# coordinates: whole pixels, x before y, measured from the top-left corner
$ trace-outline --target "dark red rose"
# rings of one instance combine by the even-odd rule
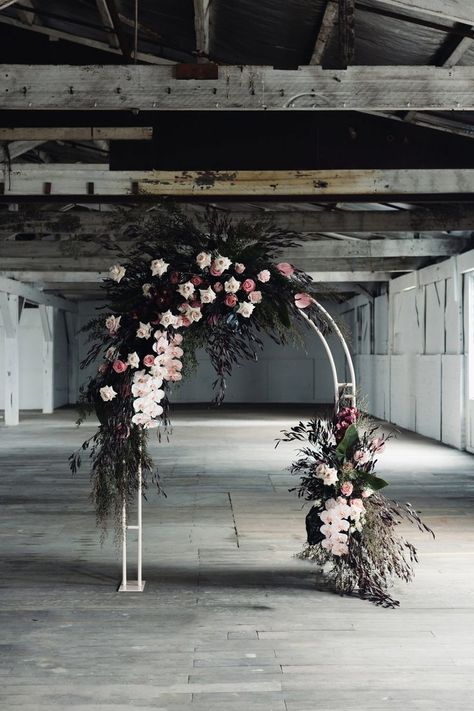
[[[197,276],[193,276],[191,279],[191,283],[195,286],[199,286],[201,285],[203,281],[201,277]]]

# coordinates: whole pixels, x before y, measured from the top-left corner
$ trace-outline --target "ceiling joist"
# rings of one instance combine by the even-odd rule
[[[325,70],[318,66],[307,66],[294,70],[282,70],[258,66],[220,66],[218,79],[184,81],[176,78],[172,66],[91,65],[73,66],[38,65],[0,65],[0,78],[5,90],[0,93],[0,110],[119,110],[287,110],[307,109],[322,110],[474,110],[474,66],[466,67],[354,66],[344,70]]]
[[[348,197],[353,199],[382,198],[446,195],[457,199],[459,194],[468,195],[474,194],[474,169],[417,169],[395,170],[373,169],[355,170],[219,171],[114,171],[97,164],[55,164],[39,165],[18,163],[5,167],[2,188],[4,200],[14,196],[65,196],[164,197],[184,198],[197,197],[202,199],[243,197],[250,198],[310,198],[315,199]]]

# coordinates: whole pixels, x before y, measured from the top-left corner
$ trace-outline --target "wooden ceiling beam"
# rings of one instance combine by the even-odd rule
[[[83,141],[104,140],[151,140],[153,136],[153,127],[147,127],[135,126],[129,127],[24,127],[6,128],[0,127],[0,141],[34,141],[38,140],[42,141],[75,140]]]
[[[409,210],[346,210],[330,209],[318,211],[300,210],[296,204],[292,210],[283,209],[272,203],[263,203],[264,210],[232,210],[229,214],[235,221],[268,218],[279,229],[308,234],[325,232],[333,234],[345,232],[362,235],[377,233],[421,233],[456,231],[474,231],[474,205],[470,203],[455,205],[435,205]],[[120,227],[117,223],[117,217],[113,212],[69,210],[65,212],[46,210],[28,208],[13,212],[6,210],[0,210],[0,239],[20,233],[40,234],[105,235],[119,232],[134,222],[133,212],[128,222],[125,216],[120,217]],[[181,207],[186,214],[201,213],[201,206],[182,202]],[[229,209],[229,203],[217,203],[216,207],[222,215]]]
[[[57,164],[40,165],[19,163],[9,167],[4,165],[2,196],[3,201],[22,196],[57,196],[73,198],[94,196],[96,203],[101,196],[126,197],[161,197],[213,199],[242,197],[256,199],[263,197],[274,199],[283,198],[323,200],[327,198],[367,200],[404,198],[409,201],[426,196],[451,196],[459,201],[459,195],[474,195],[474,169],[406,169],[396,170],[374,169],[326,170],[246,171],[112,171],[104,164]]]
[[[0,65],[0,79],[4,88],[0,95],[0,110],[119,110],[183,110],[187,111],[204,110],[355,110],[370,111],[401,110],[474,110],[474,67],[410,67],[352,66],[345,70],[325,70],[318,66],[305,66],[295,70],[282,70],[258,66],[220,66],[218,79],[184,81],[175,78],[174,68],[169,66],[121,65],[66,66],[46,65]]]
[[[474,25],[474,3],[470,0],[383,0],[384,5],[391,6],[411,12],[409,13],[420,14],[430,16],[443,21],[447,20],[451,22],[456,22],[469,25]]]

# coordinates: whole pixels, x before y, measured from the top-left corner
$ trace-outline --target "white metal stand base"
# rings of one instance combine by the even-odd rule
[[[137,525],[128,525],[127,520],[127,512],[126,501],[123,502],[122,517],[122,581],[118,588],[118,592],[131,593],[143,592],[145,587],[145,582],[142,577],[142,494],[143,478],[141,460],[141,445],[140,448],[140,462],[138,468],[137,513]],[[127,531],[132,530],[137,532],[137,580],[128,580],[127,569]]]
[[[123,581],[118,588],[118,592],[143,592],[145,587],[146,581],[142,581],[141,584],[137,581],[127,581],[124,585]]]

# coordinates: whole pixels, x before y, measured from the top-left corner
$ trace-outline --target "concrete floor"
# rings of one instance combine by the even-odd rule
[[[284,469],[292,459],[291,447],[272,448],[280,429],[311,412],[306,409],[243,410],[229,407],[220,412],[200,409],[178,411],[172,441],[154,446],[168,498],[163,500],[151,493],[144,507],[145,529],[144,560],[147,586],[144,594],[128,595],[115,592],[120,572],[120,557],[111,540],[100,548],[88,496],[87,472],[74,480],[68,472],[67,455],[93,430],[91,425],[75,429],[71,410],[50,416],[28,415],[17,428],[0,427],[0,537],[0,708],[26,711],[175,709],[234,711],[350,711],[472,708],[474,685],[474,484],[473,457],[404,432],[381,458],[380,474],[392,480],[391,494],[421,507],[428,523],[437,530],[436,542],[414,530],[409,535],[420,547],[421,561],[414,584],[395,587],[402,604],[399,610],[383,610],[354,598],[342,598],[330,592],[308,564],[294,559],[304,540],[304,510],[288,489],[294,482]]]

